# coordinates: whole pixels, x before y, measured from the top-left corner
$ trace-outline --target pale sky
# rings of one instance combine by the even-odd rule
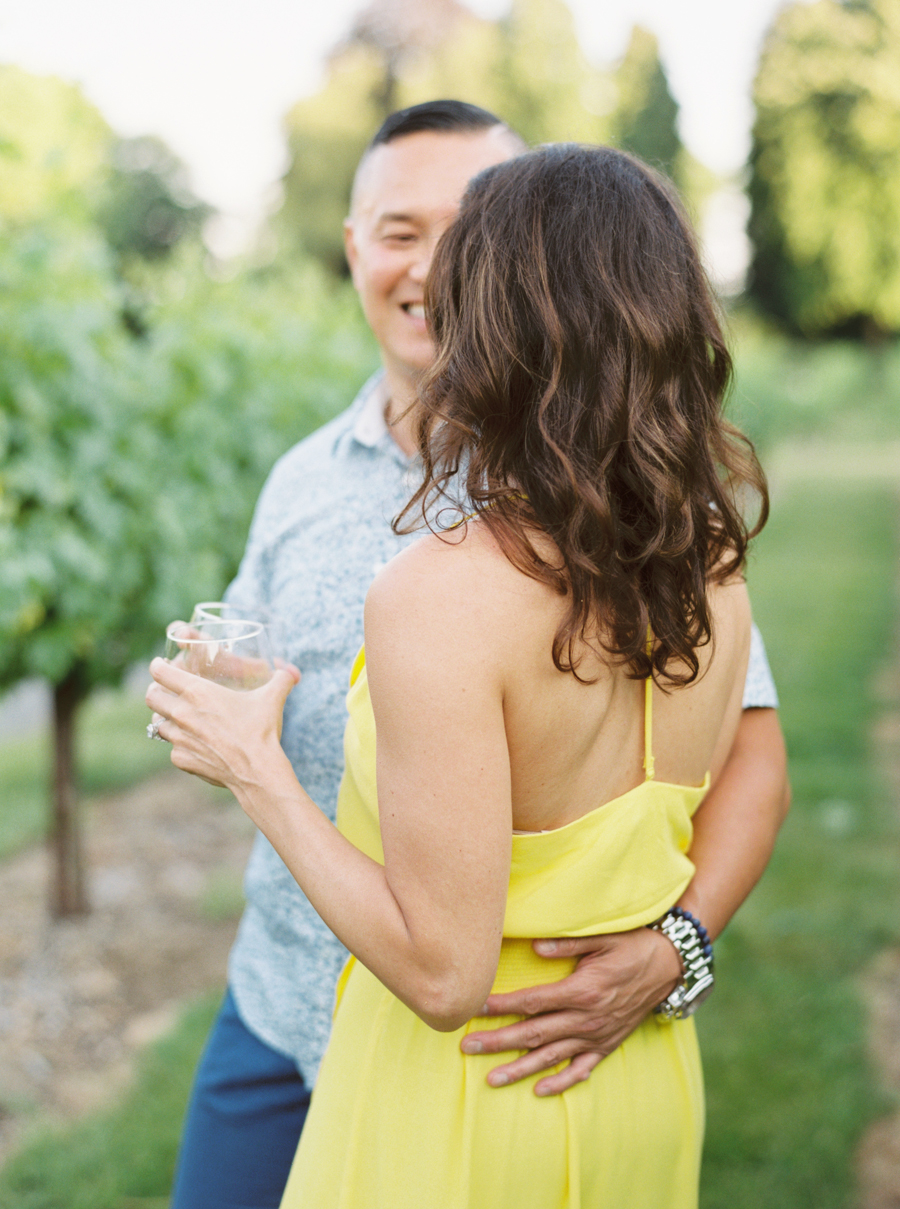
[[[362,0],[113,0],[0,0],[0,62],[12,62],[39,74],[55,74],[78,83],[117,131],[124,135],[159,134],[190,167],[195,192],[233,217],[237,227],[253,220],[285,168],[285,151],[280,122],[286,110],[301,96],[314,91],[321,78],[323,56],[341,37]],[[751,113],[749,91],[762,35],[781,0],[569,0],[587,57],[600,64],[612,63],[623,51],[632,25],[640,22],[657,35],[670,86],[681,107],[681,136],[696,156],[718,172],[739,169],[748,154]],[[508,6],[507,0],[469,0],[469,7],[485,16],[498,17]]]

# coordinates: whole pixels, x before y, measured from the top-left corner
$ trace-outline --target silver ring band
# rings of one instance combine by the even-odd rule
[[[156,739],[161,741],[165,741],[159,732],[159,723],[157,720],[153,720],[147,725],[146,732],[148,739]]]

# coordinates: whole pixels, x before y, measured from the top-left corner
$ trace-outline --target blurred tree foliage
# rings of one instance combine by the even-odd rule
[[[894,0],[818,0],[814,3],[793,3],[778,14],[765,40],[754,92],[757,114],[753,134],[750,189],[752,209],[749,232],[755,248],[748,291],[760,307],[788,330],[805,336],[836,335],[870,338],[900,331],[900,5]]]
[[[681,151],[676,129],[677,106],[671,98],[652,35],[637,30],[622,64],[614,73],[589,65],[580,47],[571,12],[562,0],[514,0],[507,16],[495,22],[479,18],[454,0],[378,0],[362,11],[328,63],[326,79],[319,92],[295,105],[286,119],[291,164],[284,179],[284,202],[275,223],[283,249],[311,254],[335,273],[346,272],[341,234],[355,168],[367,141],[391,110],[438,97],[457,97],[494,111],[531,143],[558,140],[613,141],[673,171]]]
[[[203,221],[212,213],[212,208],[199,201],[188,188],[186,167],[159,138],[149,136],[117,140],[112,148],[96,212],[96,218],[108,243],[125,266],[133,256],[152,261],[166,257],[182,239],[199,237]]]
[[[116,255],[116,265],[125,278],[133,276],[134,261],[157,261],[167,256],[182,239],[198,239],[202,223],[212,210],[190,193],[186,168],[159,138],[147,136],[118,140],[103,118],[75,86],[56,78],[33,75],[13,66],[0,66],[0,219],[15,223],[67,219],[96,225]]]
[[[53,688],[55,749],[53,834],[57,868],[51,909],[60,916],[87,909],[76,825],[75,727],[79,707],[95,685],[112,682],[159,643],[166,622],[190,609],[196,599],[216,597],[236,570],[257,492],[273,461],[284,449],[348,401],[375,359],[352,296],[307,267],[287,277],[247,275],[219,284],[207,278],[196,255],[186,249],[159,277],[144,340],[134,341],[121,321],[123,286],[104,240],[89,224],[64,220],[0,226],[0,633],[0,687],[32,675],[46,678]]]
[[[55,78],[35,76],[14,66],[0,64],[0,220],[29,220],[63,213],[87,219],[96,200],[98,188],[103,177],[114,135],[96,108],[87,101],[77,87]]]

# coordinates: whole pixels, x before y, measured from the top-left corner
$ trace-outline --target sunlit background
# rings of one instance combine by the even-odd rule
[[[327,74],[326,57],[344,39],[360,6],[353,0],[316,5],[280,0],[264,0],[251,6],[231,0],[161,0],[150,10],[109,0],[18,2],[0,8],[0,56],[39,74],[49,73],[77,82],[119,135],[157,134],[189,165],[196,193],[226,214],[235,225],[235,239],[260,216],[289,161],[282,121],[294,102],[320,88]],[[568,13],[553,14],[566,34],[571,23],[587,60],[610,69],[624,54],[635,23],[655,33],[667,78],[680,107],[678,130],[693,154],[717,173],[739,172],[747,157],[752,118],[751,85],[763,32],[777,6],[777,0],[681,0],[680,4],[660,0],[575,0]],[[500,0],[476,0],[468,9],[485,20],[497,21],[508,7]],[[452,13],[457,5],[391,5],[399,13]]]
[[[141,698],[121,687],[159,646],[165,622],[222,593],[241,555],[256,495],[277,456],[348,404],[378,359],[346,275],[339,234],[353,170],[366,141],[390,109],[438,96],[456,96],[494,109],[532,142],[575,138],[624,146],[673,176],[698,227],[736,355],[730,413],[753,437],[771,479],[773,513],[748,566],[752,601],[772,660],[791,757],[794,806],[766,878],[717,944],[721,982],[700,1020],[710,1110],[702,1196],[704,1209],[879,1209],[900,1202],[900,838],[900,665],[897,618],[900,446],[900,0],[470,0],[330,0],[158,0],[151,6],[112,0],[0,0],[0,689],[0,916],[14,920],[0,949],[0,1204],[33,1209],[164,1209],[188,1079],[216,992],[241,901],[239,871],[245,837],[226,802],[192,798],[165,774],[164,745],[146,743]],[[43,835],[50,834],[50,888],[34,872]]]

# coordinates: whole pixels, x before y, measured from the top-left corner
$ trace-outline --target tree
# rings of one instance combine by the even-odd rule
[[[439,95],[457,95],[446,84],[447,64],[463,47],[472,57],[476,78],[493,27],[452,0],[378,0],[362,10],[328,60],[325,84],[316,94],[297,103],[286,116],[290,164],[283,180],[284,200],[275,225],[280,243],[289,252],[310,254],[339,276],[347,273],[340,226],[347,212],[355,168],[372,133],[395,108]]]
[[[150,261],[163,259],[185,238],[198,238],[203,221],[212,213],[212,208],[198,200],[188,188],[186,167],[159,138],[149,136],[117,140],[111,150],[109,167],[96,211],[97,220],[109,245],[125,265],[134,256]]]
[[[810,337],[837,334],[874,338],[900,331],[900,7],[892,0],[818,0],[813,4],[795,3],[780,12],[766,36],[754,89],[756,110],[751,157],[749,234],[754,245],[748,292],[761,308],[790,331]]]
[[[370,97],[380,121],[400,106],[399,91],[401,76],[418,59],[432,55],[456,35],[458,27],[472,16],[457,0],[376,0],[357,15],[346,38],[337,48],[336,55],[340,56],[343,50],[362,48],[371,50],[378,64],[378,79]]]
[[[122,319],[133,335],[143,335],[147,266],[165,259],[183,239],[197,239],[202,224],[212,210],[189,192],[186,168],[161,140],[150,136],[118,140],[95,107],[72,85],[55,78],[32,75],[15,67],[0,66],[0,218],[15,223],[56,223],[64,216],[75,225],[96,225],[114,253],[117,271],[130,288],[123,294]]]
[[[25,676],[44,676],[53,686],[54,740],[53,845],[56,865],[51,904],[54,915],[76,914],[87,908],[75,815],[74,733],[78,710],[94,683],[109,679],[135,655],[143,635],[140,627],[123,624],[110,636],[111,619],[138,613],[144,568],[135,531],[144,523],[144,476],[135,472],[141,464],[143,430],[136,401],[141,397],[130,344],[120,320],[119,301],[103,244],[86,229],[70,226],[55,235],[34,228],[5,231],[0,248],[0,342],[0,414],[4,465],[0,501],[0,559],[5,570],[0,585],[0,684],[8,685]]]
[[[513,0],[509,15],[500,21],[501,36],[497,54],[497,63],[492,73],[495,84],[493,93],[495,110],[530,143],[564,140],[575,141],[600,141],[609,134],[602,103],[597,105],[597,98],[608,94],[608,76],[588,63],[579,44],[572,14],[564,0]]]
[[[54,783],[51,833],[54,856],[51,909],[57,917],[84,912],[88,904],[78,839],[75,741],[78,712],[94,685],[117,682],[126,669],[158,645],[165,623],[189,609],[195,600],[216,597],[236,569],[258,487],[276,456],[346,399],[348,387],[333,366],[344,364],[355,385],[371,362],[371,347],[349,314],[350,301],[307,270],[287,281],[269,276],[214,284],[188,263],[172,263],[170,293],[149,313],[146,339],[132,340],[121,322],[121,286],[105,244],[91,228],[70,223],[0,228],[0,599],[0,686],[34,675],[51,682],[54,706]]]
[[[672,96],[659,55],[657,38],[641,26],[634,25],[626,52],[614,74],[616,105],[611,117],[611,138],[615,145],[632,153],[677,180],[681,174],[683,149],[677,129],[678,105]]]
[[[1,65],[0,78],[0,217],[10,220],[37,219],[64,211],[75,217],[87,218],[104,175],[113,133],[96,108],[87,101],[77,87],[52,77],[36,76],[10,65]]]
[[[514,0],[508,16],[499,21],[481,20],[455,0],[376,0],[361,12],[329,60],[326,82],[318,93],[297,103],[286,117],[291,164],[284,178],[284,202],[276,224],[283,247],[312,254],[334,272],[346,273],[341,233],[356,165],[372,133],[391,110],[437,97],[456,97],[496,112],[531,143],[563,138],[592,141],[604,138],[608,127],[604,109],[609,91],[607,75],[589,65],[580,49],[571,13],[563,0]]]

